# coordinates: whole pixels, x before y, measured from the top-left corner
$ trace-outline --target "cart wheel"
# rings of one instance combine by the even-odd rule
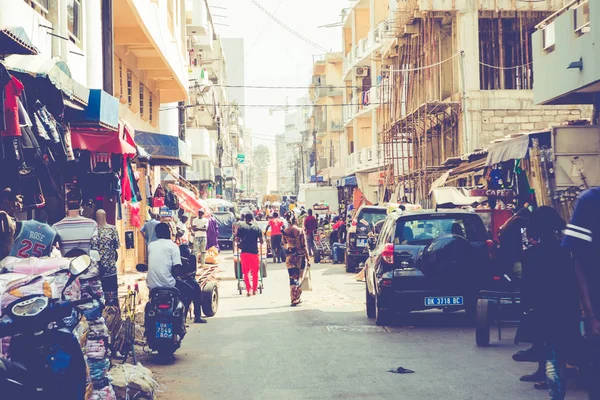
[[[259,293],[262,294],[263,292],[263,287],[262,283],[259,287]]]
[[[314,262],[317,263],[317,264],[321,262],[321,251],[319,249],[315,249],[314,254]]]
[[[240,282],[238,282],[238,290],[240,295],[242,295],[243,291],[242,287]]]
[[[208,282],[202,289],[201,297],[202,309],[206,317],[212,317],[217,313],[218,309],[219,297],[217,284],[214,282]]]
[[[261,259],[260,266],[261,276],[264,278],[268,277],[267,276],[267,264],[266,259]]]
[[[478,299],[476,309],[476,345],[482,347],[489,346],[490,342],[490,328],[489,303],[489,299]]]
[[[238,280],[243,278],[240,265],[239,266],[239,261],[235,261],[237,262],[234,262],[234,266],[235,276]]]

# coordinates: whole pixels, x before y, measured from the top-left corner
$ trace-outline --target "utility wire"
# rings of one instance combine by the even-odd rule
[[[446,62],[451,60],[456,57],[460,55],[461,53],[459,52],[446,59],[436,63],[419,67],[411,68],[399,69],[395,70],[391,70],[389,71],[396,72],[407,72],[418,71],[438,66]]]
[[[316,85],[312,86],[276,86],[254,85],[236,85],[218,84],[214,84],[210,85],[215,87],[236,88],[262,89],[298,89],[325,88],[329,89],[334,88],[344,89],[353,88],[359,88],[362,86],[354,85],[338,86],[328,85],[324,85],[320,86]]]
[[[329,50],[328,50],[312,41],[299,33],[278,19],[266,9],[255,0],[250,0],[254,5],[262,11],[274,21],[285,29],[292,34],[310,45],[316,48],[325,53],[329,53]]]
[[[367,107],[373,105],[386,105],[393,104],[390,102],[382,102],[374,103],[372,102],[368,104],[356,103],[325,104],[327,105],[314,105],[310,104],[306,105],[272,104],[224,104],[188,105],[182,107],[185,108],[191,108],[207,106],[208,107],[251,107],[257,107],[255,108],[265,107],[269,108],[284,107],[292,108],[293,107],[297,108],[308,107],[333,107],[356,106],[362,106]],[[160,109],[159,111],[163,111],[182,108],[178,106],[173,107]]]

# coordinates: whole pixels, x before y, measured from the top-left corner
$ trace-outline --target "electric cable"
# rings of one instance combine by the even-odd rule
[[[487,67],[500,70],[507,70],[518,69],[524,67],[528,67],[526,66],[532,65],[532,62],[511,67],[504,67],[496,66],[484,63],[485,62],[479,62],[479,64],[480,64]]]
[[[393,104],[390,102],[380,102],[374,103],[372,102],[367,104],[357,103],[341,103],[337,104],[315,105],[310,104],[306,105],[274,104],[223,104],[189,105],[183,106],[184,108],[205,107],[203,106],[213,107],[213,106],[222,108],[227,107],[254,107],[258,108],[262,107],[273,108],[279,107],[286,108],[284,107],[292,108],[315,107],[333,107],[356,106],[362,106],[367,107],[373,105],[386,105]],[[173,106],[175,107],[165,108],[159,109],[159,111],[164,111],[182,108],[179,106]]]
[[[250,0],[254,5],[262,11],[274,21],[288,31],[300,39],[323,52],[328,53],[330,51],[312,41],[299,33],[278,19],[266,9],[255,0]]]
[[[433,64],[423,66],[419,67],[402,69],[390,69],[391,72],[409,72],[418,71],[426,69],[435,67],[440,65],[455,58],[456,57],[461,55],[461,53],[459,52],[446,59]]]

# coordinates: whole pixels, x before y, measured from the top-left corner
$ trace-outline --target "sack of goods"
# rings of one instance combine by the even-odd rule
[[[205,262],[207,264],[218,264],[219,262],[218,258],[219,252],[217,248],[216,247],[212,247],[206,251]]]
[[[158,384],[153,378],[152,371],[146,368],[139,362],[137,365],[127,364],[114,365],[109,373],[112,379],[114,389],[117,399],[138,398],[154,399],[154,394],[158,388]]]

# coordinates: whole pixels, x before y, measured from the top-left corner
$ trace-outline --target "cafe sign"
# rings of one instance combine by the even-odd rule
[[[482,197],[482,196],[494,198],[514,198],[516,195],[513,189],[473,189],[469,191],[471,197]]]

